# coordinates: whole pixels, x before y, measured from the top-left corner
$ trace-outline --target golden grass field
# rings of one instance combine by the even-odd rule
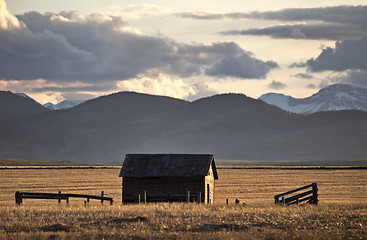
[[[259,167],[219,167],[218,171],[219,179],[216,183],[215,194],[215,204],[209,205],[190,203],[171,203],[128,205],[121,205],[121,180],[118,176],[121,167],[102,168],[98,167],[85,168],[81,167],[73,169],[67,168],[36,168],[32,167],[0,168],[0,239],[205,239],[367,239],[367,169],[316,169],[293,167]],[[14,194],[16,190],[23,191],[77,193],[97,195],[103,190],[106,196],[116,199],[111,207],[107,201],[103,206],[98,200],[92,200],[88,205],[84,205],[84,199],[71,199],[69,206],[63,201],[59,205],[56,200],[41,200],[25,199],[23,205],[15,206]],[[275,206],[273,196],[286,191],[312,183],[317,181],[319,192],[319,206]],[[234,199],[239,199],[242,204],[234,205]],[[230,205],[224,204],[228,197]]]

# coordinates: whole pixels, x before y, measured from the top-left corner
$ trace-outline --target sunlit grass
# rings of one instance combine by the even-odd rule
[[[367,239],[367,170],[295,170],[273,169],[237,169],[225,168],[218,169],[219,179],[216,183],[215,204],[209,205],[192,203],[121,205],[121,180],[118,176],[120,169],[4,169],[0,170],[0,239],[203,239]],[[106,195],[116,200],[111,207],[107,201],[103,206],[96,199],[85,205],[83,199],[71,199],[69,206],[64,200],[60,205],[56,200],[39,200],[25,199],[22,206],[15,205],[14,194],[16,190],[23,191],[48,192],[79,193],[97,195],[103,190]],[[316,206],[299,206],[283,207],[273,205],[273,195],[311,183],[318,182],[320,204]],[[234,199],[240,199],[241,204],[235,206]],[[230,201],[229,205],[224,204],[227,197]]]
[[[50,205],[45,207],[37,204],[32,206],[15,206],[1,207],[0,214],[0,232],[3,237],[18,239],[34,238],[47,239],[52,235],[60,239],[99,239],[103,237],[109,239],[150,239],[154,238],[175,239],[185,239],[189,238],[202,239],[261,239],[265,238],[304,239],[359,239],[367,236],[367,216],[366,205],[355,205],[332,204],[325,206],[284,207],[271,205],[251,207],[244,207],[240,205],[232,205],[216,204],[212,205],[176,203],[172,204],[166,203],[159,204],[102,206]]]

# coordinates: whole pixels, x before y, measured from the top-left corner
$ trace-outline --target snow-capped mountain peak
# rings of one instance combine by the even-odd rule
[[[281,94],[275,93],[270,93],[262,95],[259,99],[269,104],[277,106],[280,108],[290,112],[302,114],[309,114],[322,111],[358,110],[367,111],[367,88],[358,87],[344,84],[334,84],[322,89],[318,92],[309,97],[305,98],[295,98]]]
[[[14,93],[17,95],[25,98],[31,99],[34,100],[32,98],[27,95],[23,93]]]
[[[43,105],[45,107],[51,110],[58,110],[55,105],[50,102],[47,102],[47,103]]]
[[[51,110],[58,110],[65,109],[69,109],[78,105],[86,101],[84,100],[65,100],[57,104],[55,104],[55,105],[49,102],[43,105],[45,107]]]

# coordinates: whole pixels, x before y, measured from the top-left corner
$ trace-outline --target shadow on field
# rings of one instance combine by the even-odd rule
[[[222,230],[231,231],[245,231],[249,228],[247,227],[242,225],[234,224],[227,224],[223,223],[221,224],[205,224],[202,226],[197,228],[193,228],[190,230],[194,232],[217,231],[224,231]]]
[[[145,222],[149,221],[148,218],[139,216],[138,217],[132,218],[118,218],[112,217],[108,219],[99,219],[91,221],[87,218],[82,218],[78,219],[79,222],[83,222],[80,225],[81,228],[90,228],[97,227],[102,228],[103,226],[114,225],[119,225],[128,223],[132,223]]]
[[[47,226],[48,225],[39,228],[40,231],[47,232],[69,232],[72,227],[70,227],[65,225],[59,224],[53,224],[55,225],[51,225]]]
[[[149,220],[145,217],[141,217],[139,216],[135,218],[112,218],[112,219],[107,221],[107,224],[117,224],[126,223],[141,222],[145,222]]]

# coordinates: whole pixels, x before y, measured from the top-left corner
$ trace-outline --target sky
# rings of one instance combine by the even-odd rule
[[[268,92],[276,92],[300,98],[307,97],[330,84],[341,83],[367,87],[367,5],[365,0],[302,0],[274,1],[268,0],[246,1],[241,0],[213,1],[123,0],[66,0],[60,1],[38,0],[0,0],[0,90],[25,93],[41,103],[51,102],[55,104],[63,100],[84,100],[121,91],[132,91],[173,97],[192,101],[196,99],[221,93],[242,93],[255,99]]]

